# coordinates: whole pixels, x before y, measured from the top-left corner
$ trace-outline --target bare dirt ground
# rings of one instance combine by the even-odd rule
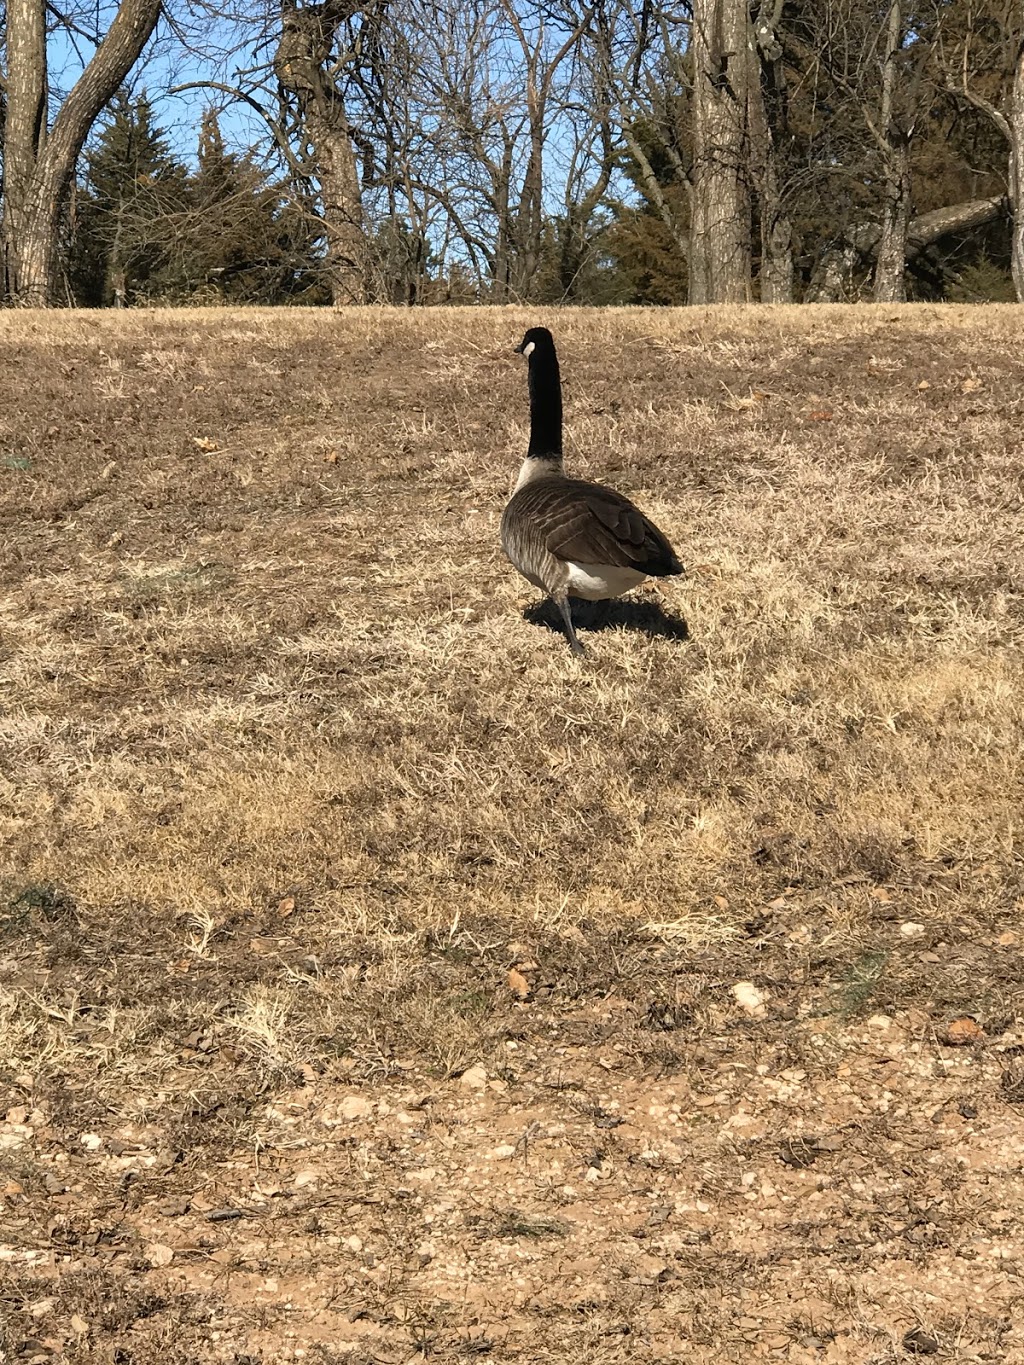
[[[208,312],[0,316],[0,1118],[0,1360],[77,1365],[311,1362],[751,1362],[1024,1361],[1024,872],[1020,842],[1024,575],[1024,322],[1019,309],[859,308],[837,310]],[[498,551],[497,520],[526,441],[525,371],[511,346],[536,321],[556,330],[566,383],[567,453],[575,468],[633,494],[674,539],[689,574],[618,607],[577,664]]]

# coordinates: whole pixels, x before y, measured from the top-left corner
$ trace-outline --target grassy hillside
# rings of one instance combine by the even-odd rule
[[[1019,1296],[1024,1017],[1021,903],[1024,382],[1019,308],[738,310],[217,312],[0,315],[0,1114],[0,1343],[18,1360],[178,1362],[453,1360],[891,1361],[934,1344],[945,1360],[1024,1359]],[[578,663],[498,548],[498,519],[527,441],[525,366],[511,348],[534,321],[555,330],[566,388],[567,461],[634,497],[670,535],[689,573],[617,605]]]

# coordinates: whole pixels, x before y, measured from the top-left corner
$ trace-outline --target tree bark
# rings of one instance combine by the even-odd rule
[[[306,111],[305,122],[317,167],[326,240],[330,291],[333,305],[340,306],[365,303],[367,298],[368,254],[358,170],[344,106],[340,100],[326,108],[314,103]]]
[[[1024,303],[1024,37],[1018,47],[1008,121],[1010,127],[1009,186],[1012,220],[1011,271],[1018,302]]]
[[[791,220],[784,198],[780,145],[786,136],[786,100],[783,49],[776,32],[782,9],[781,0],[774,0],[772,8],[763,0],[754,28],[759,68],[751,82],[749,100],[753,172],[759,200],[761,240],[760,297],[764,304],[786,304],[792,302],[794,269]]]
[[[4,152],[4,211],[0,228],[6,300],[22,306],[47,306],[51,303],[58,251],[61,212],[77,159],[96,118],[136,63],[158,20],[162,0],[123,0],[102,42],[60,108],[51,131],[46,131],[47,61],[45,38],[45,0],[9,0],[7,13],[8,99]]]
[[[295,0],[281,0],[281,34],[274,60],[274,70],[282,90],[293,96],[298,107],[299,121],[309,141],[321,194],[321,209],[327,246],[327,267],[333,304],[338,305],[366,303],[369,261],[357,164],[344,100],[325,70],[339,25],[363,8],[359,0],[328,0],[299,7]]]
[[[688,299],[691,304],[747,302],[751,297],[751,207],[749,177],[748,95],[751,83],[752,41],[747,0],[694,0],[692,38],[693,64],[693,184]]]
[[[906,302],[906,240],[910,217],[911,189],[909,158],[909,137],[898,121],[895,110],[896,86],[899,78],[898,57],[903,41],[902,11],[900,0],[892,0],[889,10],[883,71],[878,138],[883,171],[883,201],[880,234],[877,250],[873,294],[874,301],[882,303]]]
[[[930,211],[911,220],[907,233],[906,258],[909,263],[942,237],[954,233],[965,233],[988,224],[1006,212],[1011,205],[1007,197],[997,196],[988,199],[968,201]]]
[[[815,267],[805,297],[806,302],[842,302],[858,297],[860,292],[854,282],[858,264],[865,273],[876,252],[880,238],[880,230],[876,225],[864,224],[851,229],[844,238],[829,245]],[[906,232],[905,263],[909,263],[943,237],[953,233],[965,233],[991,222],[1007,211],[1009,200],[999,196],[982,200],[967,201],[928,212],[910,221]]]

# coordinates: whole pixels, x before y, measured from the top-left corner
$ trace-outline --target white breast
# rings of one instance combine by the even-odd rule
[[[588,563],[578,563],[569,561],[566,566],[569,572],[568,592],[570,596],[593,601],[617,597],[635,587],[645,579],[646,575],[635,569]]]

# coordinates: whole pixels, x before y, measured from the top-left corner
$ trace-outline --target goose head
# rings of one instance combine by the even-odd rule
[[[514,348],[516,352],[529,359],[536,351],[543,355],[553,356],[555,352],[554,342],[551,332],[546,328],[538,327],[528,329],[519,345]]]

